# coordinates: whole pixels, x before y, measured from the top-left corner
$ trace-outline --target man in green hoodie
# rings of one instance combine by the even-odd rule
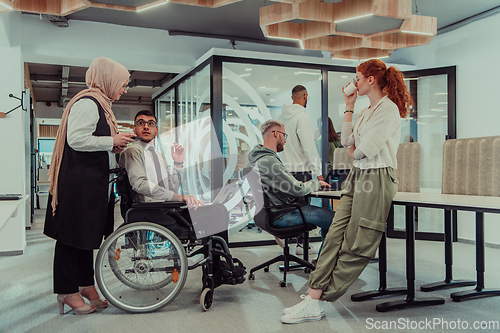
[[[327,233],[334,216],[334,212],[328,209],[314,206],[307,204],[305,196],[312,192],[316,191],[322,187],[331,187],[328,183],[316,179],[305,182],[298,181],[287,169],[277,154],[279,152],[283,151],[287,136],[284,125],[276,120],[271,119],[265,122],[261,127],[264,144],[255,146],[253,150],[249,153],[249,167],[253,167],[259,173],[263,187],[264,193],[269,200],[270,205],[279,205],[295,203],[300,205],[307,223],[314,224],[321,228],[321,238],[323,240]],[[286,227],[303,224],[303,222],[298,209],[288,208],[290,209],[271,209],[273,227]]]

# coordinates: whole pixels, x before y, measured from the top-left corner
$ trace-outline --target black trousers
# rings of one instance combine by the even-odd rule
[[[54,288],[54,293],[61,294],[69,294],[79,292],[78,286],[90,286],[94,284],[93,250],[84,250],[63,244],[59,241],[56,241],[54,256],[53,276]]]

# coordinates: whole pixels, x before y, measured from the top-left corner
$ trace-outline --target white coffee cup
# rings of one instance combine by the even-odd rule
[[[356,92],[357,89],[354,83],[352,82],[350,82],[344,89],[344,93],[348,96],[349,96]]]

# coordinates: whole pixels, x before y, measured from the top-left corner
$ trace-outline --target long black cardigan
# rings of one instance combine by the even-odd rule
[[[107,151],[87,152],[76,151],[69,146],[66,137],[63,157],[59,173],[58,194],[58,202],[55,215],[53,215],[51,206],[52,196],[49,197],[44,230],[44,234],[66,245],[88,250],[99,248],[103,238],[113,232],[114,212],[114,196],[108,197],[109,171],[109,155]],[[110,136],[111,132],[106,120],[103,109],[96,99],[89,97],[84,97],[92,100],[98,105],[99,117],[94,136]]]

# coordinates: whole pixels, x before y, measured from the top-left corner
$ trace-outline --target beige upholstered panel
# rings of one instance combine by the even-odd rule
[[[459,140],[456,144],[455,149],[456,149],[455,156],[455,166],[454,187],[454,194],[465,195],[466,179],[463,175],[467,175],[467,170],[466,166],[467,162],[467,141],[463,141]]]
[[[467,175],[465,185],[465,194],[470,195],[478,195],[478,188],[479,174],[482,170],[479,170],[480,143],[481,139],[472,139],[467,142],[466,168],[466,173]]]
[[[492,184],[491,195],[500,197],[500,137],[496,137],[493,141],[493,147],[492,170]]]
[[[487,137],[460,139],[449,140],[444,143],[443,152],[443,171],[442,194],[452,194],[490,196],[500,196],[500,136],[493,136]]]
[[[403,143],[399,145],[397,155],[397,163],[398,167],[395,171],[399,182],[398,187],[398,192],[419,192],[420,188],[420,144],[416,141],[411,143]]]
[[[457,140],[449,140],[444,143],[443,148],[443,161],[442,184],[442,194],[454,194],[454,181],[455,171],[454,167],[455,163],[455,147]]]
[[[347,153],[348,152],[348,148],[336,148],[334,152],[334,159],[333,170],[349,170],[352,168],[352,164],[353,160]]]

